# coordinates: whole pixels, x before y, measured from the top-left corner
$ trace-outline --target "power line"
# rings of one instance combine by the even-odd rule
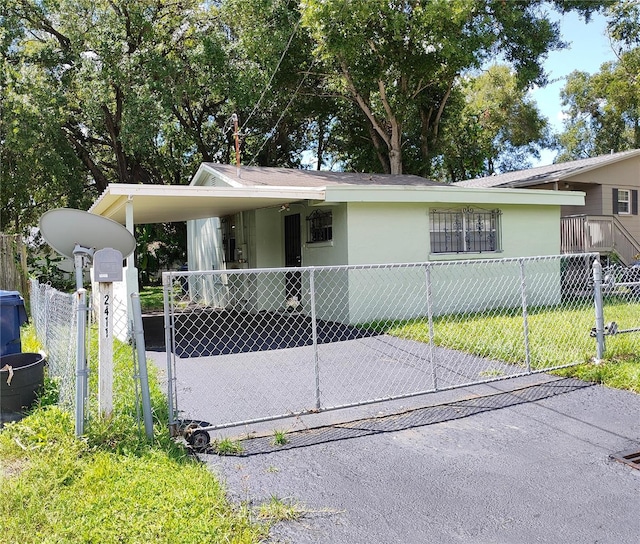
[[[296,97],[306,78],[309,72],[310,71],[305,71],[299,83],[289,101],[281,113],[273,128],[269,131],[262,144],[251,160],[248,165],[249,166],[253,165],[257,157],[263,149],[267,143],[273,136],[275,134],[279,124]],[[311,65],[315,64],[315,60]]]
[[[245,127],[258,108],[260,104],[266,93],[270,88],[274,78],[279,69],[282,62],[290,46],[300,24],[301,20],[299,18],[290,36],[285,48],[282,53],[280,58],[267,84],[261,94],[253,109],[242,125],[239,131],[242,131]]]

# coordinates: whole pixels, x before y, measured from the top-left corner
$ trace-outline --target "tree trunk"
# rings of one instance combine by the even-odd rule
[[[382,167],[383,173],[388,174],[391,172],[388,150],[386,143],[380,136],[373,126],[369,124],[368,128],[375,151],[378,159]]]
[[[325,144],[324,137],[325,127],[325,123],[323,119],[319,117],[318,120],[318,128],[317,151],[317,161],[316,170],[320,171],[323,163],[324,145]]]
[[[401,150],[395,149],[389,150],[389,158],[390,174],[399,175],[403,173],[403,169],[402,156]]]

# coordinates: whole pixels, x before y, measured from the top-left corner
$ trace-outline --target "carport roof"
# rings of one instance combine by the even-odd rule
[[[133,220],[135,224],[173,222],[230,215],[243,211],[284,205],[298,200],[324,201],[326,187],[350,186],[354,188],[381,187],[435,186],[442,188],[443,184],[413,175],[393,175],[303,170],[286,168],[237,166],[209,163],[203,163],[194,176],[189,186],[171,185],[154,185],[110,184],[88,211],[109,218],[122,224],[126,223],[126,202],[133,202]]]
[[[229,187],[131,184],[110,184],[88,211],[106,217],[122,224],[126,224],[126,202],[131,201],[133,205],[134,224],[175,222],[212,217],[220,217],[248,210],[281,205],[298,200],[324,200],[324,190],[317,188],[293,187],[289,188],[273,187]]]

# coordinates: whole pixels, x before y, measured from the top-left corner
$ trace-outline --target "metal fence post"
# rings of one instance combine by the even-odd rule
[[[173,286],[172,272],[163,272],[163,296],[164,318],[165,345],[166,355],[167,383],[168,421],[171,436],[178,436],[177,420],[175,418],[176,413],[174,389],[175,385],[174,380],[172,364],[172,345],[173,337],[172,333],[173,317],[173,301],[170,297],[170,292]]]
[[[430,263],[426,263],[425,269],[426,281],[426,300],[429,334],[429,358],[431,366],[433,387],[434,391],[438,391],[438,386],[437,382],[438,378],[437,373],[434,355],[435,335],[433,321],[432,298],[431,267]]]
[[[135,342],[135,347],[137,355],[138,371],[142,401],[142,407],[145,432],[148,439],[153,439],[153,427],[149,385],[144,336],[141,308],[139,293],[131,293],[131,306],[133,314],[133,331]]]
[[[86,289],[80,288],[77,292],[78,299],[77,316],[77,335],[76,368],[76,394],[75,417],[75,433],[78,437],[84,435],[84,413],[85,401],[87,394],[87,375],[86,352],[85,348],[86,336],[87,307],[86,302]]]
[[[601,264],[598,258],[595,258],[593,265],[594,293],[595,319],[596,347],[596,363],[600,363],[604,355],[605,351],[604,321],[602,287],[603,279],[603,273]]]
[[[526,279],[523,259],[519,259],[520,275],[520,283],[522,307],[524,340],[525,354],[525,359],[527,371],[529,374],[531,371],[531,361],[529,340],[528,321],[528,311],[526,291]]]
[[[319,355],[318,350],[317,331],[315,291],[315,279],[314,270],[312,267],[309,271],[310,277],[309,276],[310,293],[311,313],[312,339],[314,359],[315,385],[315,408],[319,411],[321,407],[320,390]]]

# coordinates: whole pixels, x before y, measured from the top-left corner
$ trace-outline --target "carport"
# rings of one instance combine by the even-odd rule
[[[126,184],[110,184],[90,208],[89,212],[102,216],[122,224],[133,234],[135,225],[146,224],[180,222],[228,215],[259,208],[284,205],[289,202],[303,199],[324,200],[324,191],[318,188],[254,187],[228,187]],[[128,297],[139,289],[134,255],[127,257],[126,281]]]

